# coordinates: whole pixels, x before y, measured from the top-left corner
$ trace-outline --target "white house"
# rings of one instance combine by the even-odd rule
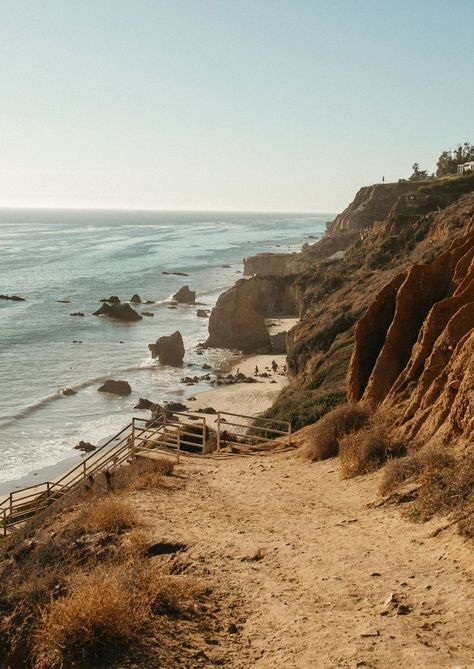
[[[474,161],[470,161],[463,164],[458,165],[457,168],[457,172],[458,174],[462,174],[466,172],[474,172]]]

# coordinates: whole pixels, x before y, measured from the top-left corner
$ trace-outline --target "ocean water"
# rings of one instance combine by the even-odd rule
[[[148,415],[132,409],[140,396],[159,402],[185,398],[208,386],[185,387],[179,380],[184,375],[201,375],[203,364],[219,365],[229,353],[212,349],[198,356],[195,345],[207,338],[207,319],[198,318],[193,305],[168,309],[170,296],[186,283],[197,292],[197,300],[211,309],[220,293],[231,286],[241,275],[243,257],[265,251],[294,251],[323,232],[329,214],[281,214],[42,210],[0,210],[0,294],[17,294],[26,298],[25,302],[0,301],[0,483],[12,481],[77,454],[72,448],[82,439],[96,443],[128,423],[132,415]],[[125,302],[135,293],[154,304],[138,306],[138,311],[152,311],[155,317],[128,324],[90,315],[100,306],[100,299],[116,294]],[[177,330],[182,332],[186,350],[184,369],[169,368],[151,360],[147,345],[159,337]],[[105,378],[128,379],[133,394],[123,399],[96,392]],[[66,398],[60,391],[66,387],[77,389],[77,394]],[[188,277],[164,275],[163,271],[189,273]],[[74,311],[85,312],[85,317],[69,316]]]

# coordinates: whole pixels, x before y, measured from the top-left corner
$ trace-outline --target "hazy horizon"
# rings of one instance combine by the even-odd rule
[[[226,2],[215,0],[101,0],[100,4],[89,0],[18,0],[0,6],[0,89],[2,93],[0,155],[0,208],[33,208],[178,211],[333,212],[342,210],[361,186],[409,176],[414,161],[431,173],[440,152],[464,141],[472,141],[474,93],[471,85],[473,57],[469,47],[474,16],[474,3],[466,0],[448,6],[443,0],[381,3],[375,0],[273,0]]]

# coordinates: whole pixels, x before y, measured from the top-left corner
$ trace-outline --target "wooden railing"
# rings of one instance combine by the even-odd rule
[[[149,454],[151,449],[159,449],[175,453],[178,463],[181,451],[205,452],[208,435],[208,428],[205,416],[188,413],[175,412],[164,414],[152,422],[146,419],[134,417],[131,422],[96,450],[58,479],[26,487],[10,493],[8,497],[0,502],[0,533],[7,535],[29,520],[74,492],[87,480],[93,481],[94,476],[102,472],[110,472],[138,457]],[[291,424],[286,422],[253,417],[226,412],[218,412],[216,424],[217,452],[226,447],[239,447],[271,441],[282,442],[282,446],[291,446]]]
[[[248,416],[227,412],[218,411],[217,416],[216,430],[217,432],[217,451],[219,452],[222,448],[230,446],[242,447],[244,445],[258,445],[259,443],[276,442],[281,441],[283,446],[291,446],[291,423],[289,422]]]

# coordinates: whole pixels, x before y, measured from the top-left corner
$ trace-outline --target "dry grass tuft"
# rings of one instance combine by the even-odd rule
[[[163,575],[158,566],[147,564],[126,563],[119,565],[102,565],[89,572],[83,570],[71,579],[67,595],[49,602],[42,610],[33,641],[33,669],[59,669],[65,666],[93,666],[96,661],[110,660],[115,654],[131,644],[139,642],[145,624],[156,614],[177,615],[194,612],[196,599],[200,590],[186,577]]]
[[[384,471],[384,475],[379,490],[382,495],[388,494],[398,486],[408,481],[415,480],[425,471],[440,468],[451,467],[454,463],[455,459],[452,453],[445,447],[441,445],[435,445],[410,453],[405,457],[390,460],[386,465]]]
[[[76,522],[77,531],[92,532],[119,532],[130,528],[137,524],[138,520],[137,515],[133,507],[119,495],[115,494],[110,494],[103,498],[86,505],[82,511]]]
[[[444,514],[453,513],[455,518],[463,518],[458,528],[462,534],[467,537],[472,536],[474,525],[472,514],[474,507],[474,452],[445,461],[433,461],[423,469],[419,479],[421,484],[417,498],[408,511],[408,515],[415,520],[428,520],[437,513]]]
[[[379,412],[373,416],[368,425],[361,430],[347,435],[340,440],[339,449],[341,471],[343,478],[349,478],[375,470],[388,460],[406,455],[407,445],[404,439],[397,436],[395,431],[390,425],[392,421],[392,417],[383,412]]]
[[[370,411],[369,407],[363,404],[347,404],[336,408],[321,418],[315,425],[310,437],[310,442],[301,451],[302,458],[312,461],[321,461],[338,455],[339,451],[339,441],[345,435],[358,431],[366,424],[370,417]]]

